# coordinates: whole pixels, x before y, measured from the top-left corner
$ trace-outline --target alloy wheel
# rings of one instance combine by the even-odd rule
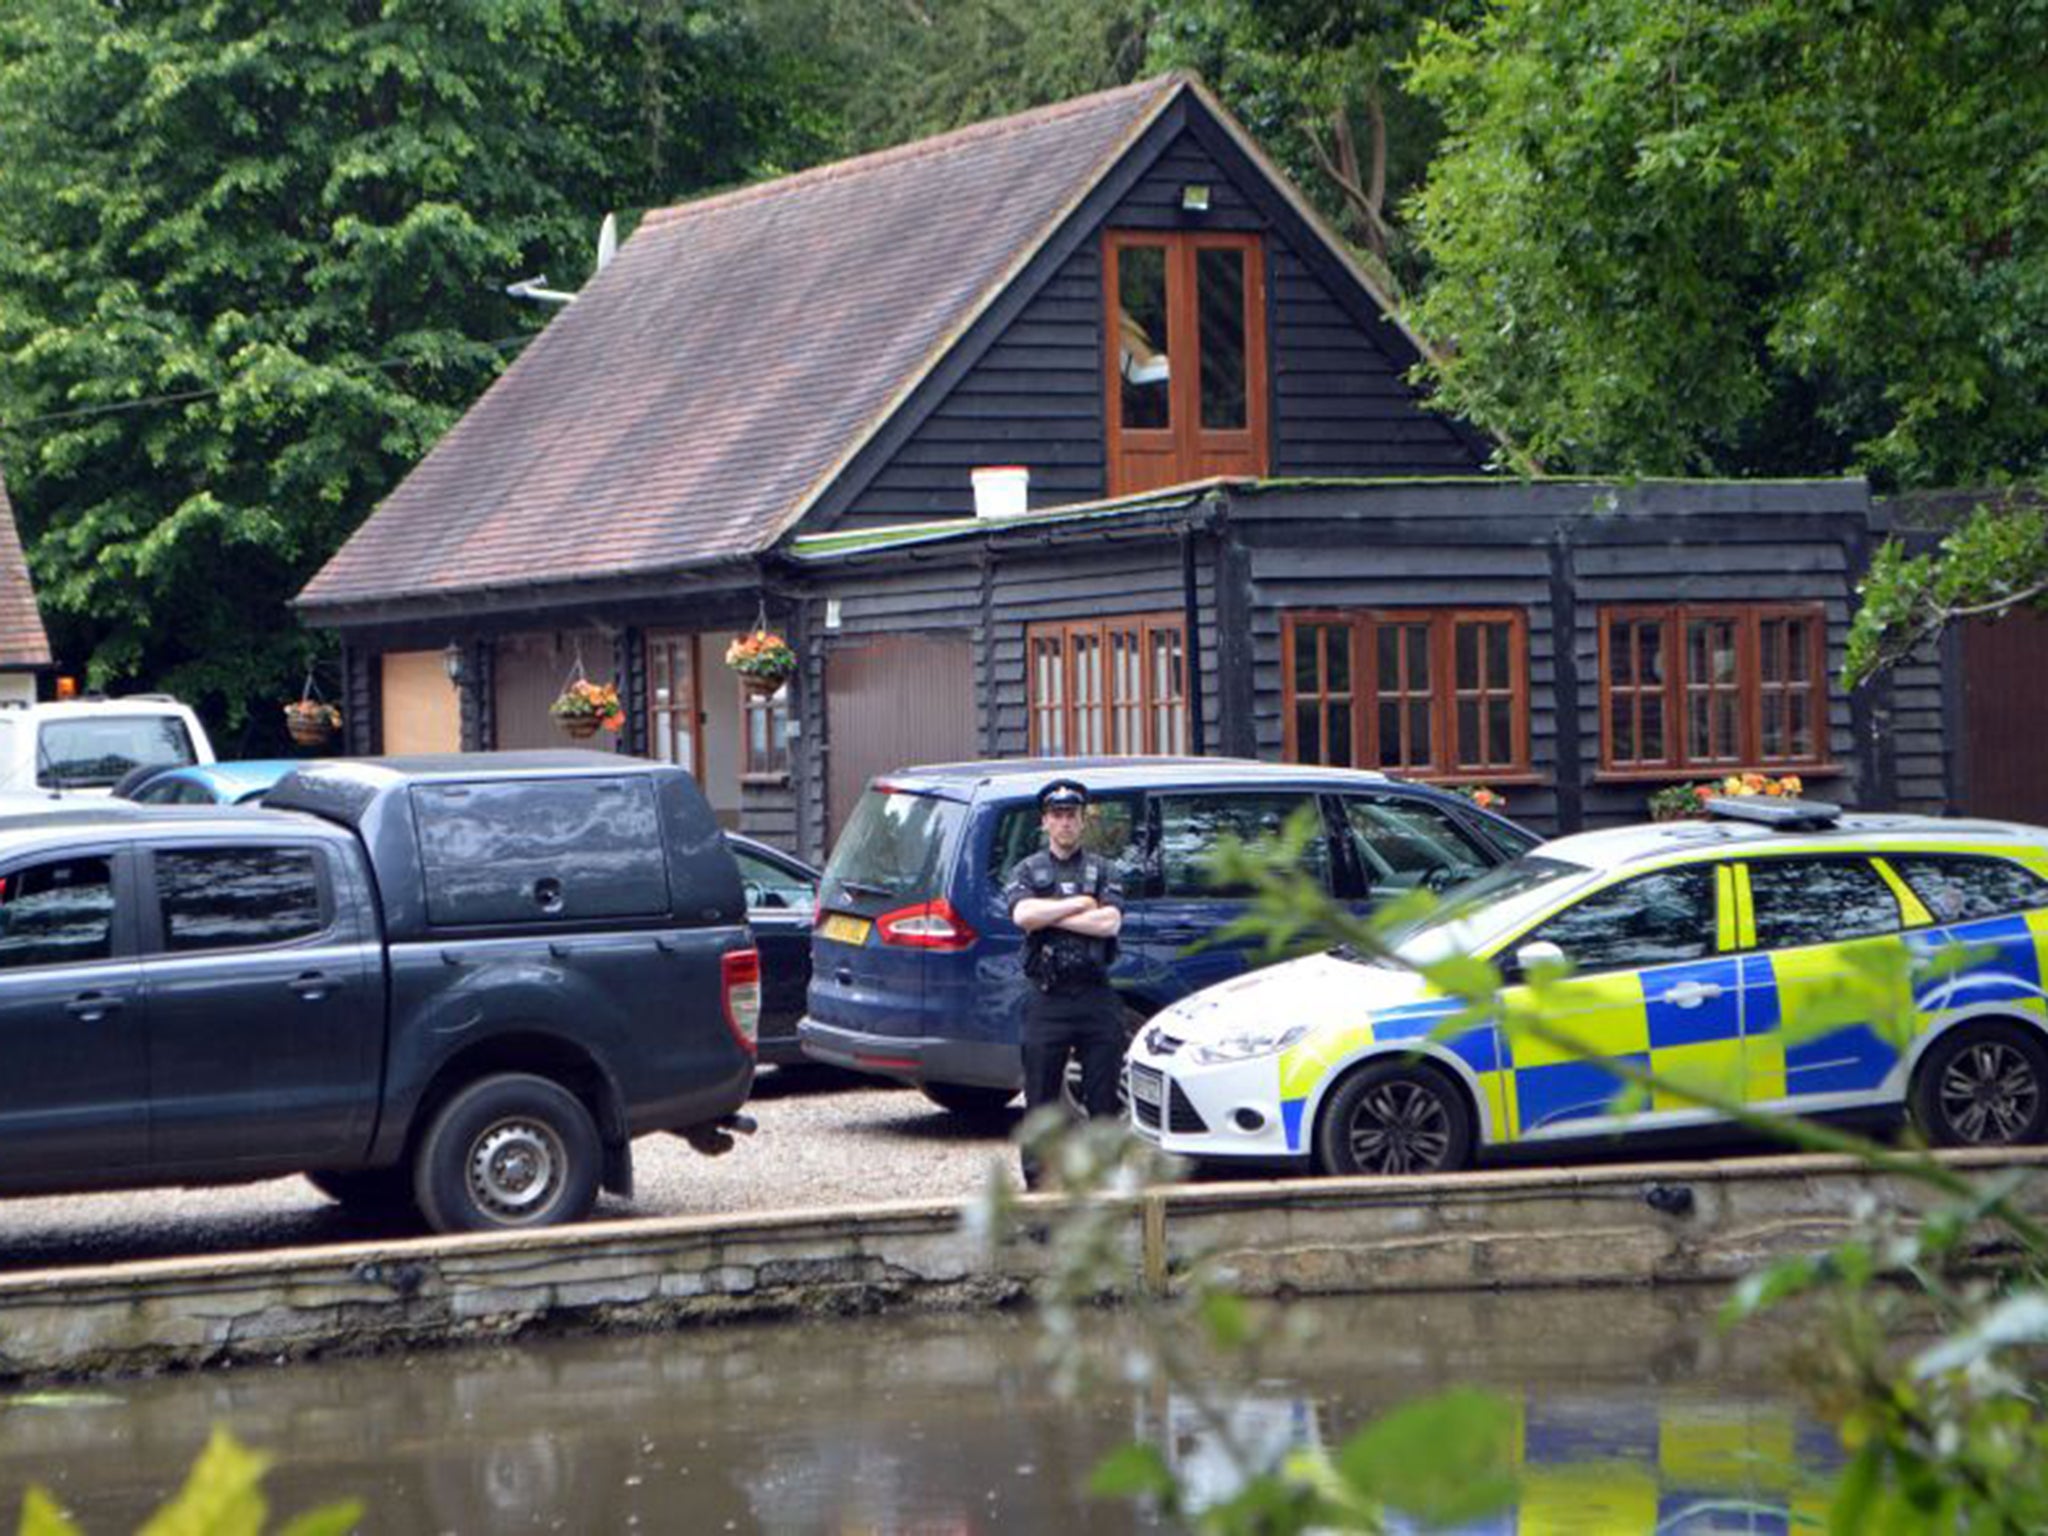
[[[1349,1145],[1355,1166],[1363,1171],[1388,1174],[1427,1172],[1443,1166],[1452,1141],[1451,1115],[1440,1094],[1428,1085],[1408,1078],[1394,1078],[1378,1084],[1361,1099],[1349,1128]]]
[[[2000,1040],[1979,1040],[1960,1052],[1942,1073],[1939,1086],[1939,1109],[1960,1143],[1972,1145],[2008,1145],[2021,1139],[2035,1116],[2042,1087],[2032,1065],[2019,1050]]]

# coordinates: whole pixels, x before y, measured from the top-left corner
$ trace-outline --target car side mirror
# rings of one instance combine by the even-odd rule
[[[1537,970],[1559,970],[1567,964],[1567,957],[1559,946],[1553,942],[1538,940],[1520,946],[1513,954],[1518,972],[1525,976]]]

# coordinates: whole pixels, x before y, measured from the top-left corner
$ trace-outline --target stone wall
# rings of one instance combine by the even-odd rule
[[[0,1380],[103,1375],[500,1338],[538,1329],[666,1328],[728,1320],[917,1306],[955,1309],[1023,1302],[1044,1268],[1043,1223],[1059,1209],[1057,1196],[1024,1199],[1021,1237],[994,1252],[954,1204],[896,1204],[798,1215],[611,1222],[528,1234],[432,1238],[0,1277]],[[1132,1286],[1173,1287],[1198,1263],[1211,1263],[1248,1295],[1697,1283],[1728,1280],[1777,1255],[1819,1249],[1843,1235],[1859,1209],[1914,1210],[1927,1197],[1841,1158],[1789,1157],[1718,1162],[1483,1172],[1421,1180],[1363,1179],[1203,1185],[1159,1190],[1117,1202],[1127,1215],[1125,1257]],[[2048,1150],[1951,1156],[1969,1172],[2025,1167],[2024,1204],[2048,1214]]]

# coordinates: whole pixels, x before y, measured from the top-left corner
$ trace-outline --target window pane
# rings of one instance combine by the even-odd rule
[[[1641,760],[1649,762],[1665,762],[1669,757],[1663,699],[1660,694],[1645,694],[1638,697],[1641,752]]]
[[[775,864],[735,846],[732,850],[741,874],[746,902],[750,909],[777,911],[807,911],[814,905],[815,891],[809,882]]]
[[[1784,948],[1897,932],[1901,926],[1898,902],[1877,870],[1865,859],[1780,858],[1752,860],[1749,870],[1758,945],[1767,948]]]
[[[1782,681],[1785,675],[1784,641],[1785,625],[1782,621],[1766,621],[1760,625],[1760,679],[1766,683]]]
[[[1488,710],[1489,727],[1486,762],[1488,766],[1509,765],[1514,761],[1515,746],[1513,737],[1511,700],[1504,698],[1489,701]]]
[[[1635,626],[1621,621],[1614,621],[1609,624],[1608,636],[1610,679],[1613,684],[1626,687],[1633,685],[1636,679],[1634,637],[1638,632]]]
[[[0,878],[0,969],[67,965],[107,959],[111,954],[111,925],[114,907],[109,860],[100,857],[59,860],[31,866]]]
[[[1348,693],[1351,686],[1350,669],[1350,630],[1344,627],[1333,626],[1325,630],[1325,665],[1328,690],[1333,693]]]
[[[1296,703],[1296,760],[1305,763],[1316,764],[1325,762],[1321,732],[1321,710],[1313,699]]]
[[[1666,679],[1663,650],[1664,626],[1656,621],[1637,626],[1638,663],[1639,669],[1637,681],[1645,685],[1661,685]]]
[[[1430,725],[1430,714],[1427,702],[1416,702],[1409,705],[1409,725],[1408,762],[1412,765],[1427,765],[1433,758]]]
[[[1084,813],[1082,847],[1109,860],[1128,890],[1142,873],[1142,846],[1136,835],[1136,801],[1115,797],[1093,800]],[[988,870],[989,884],[1000,889],[1017,863],[1043,846],[1042,817],[1035,803],[1028,801],[1005,809],[996,822]]]
[[[2002,859],[1955,856],[1887,856],[1887,860],[1939,923],[1957,922],[2048,906],[2048,882],[2021,866]]]
[[[1457,706],[1457,760],[1462,765],[1480,765],[1486,761],[1480,730],[1480,706],[1476,700],[1460,700]]]
[[[1353,849],[1369,887],[1377,894],[1390,894],[1424,885],[1439,889],[1483,872],[1494,861],[1449,814],[1425,802],[1390,796],[1346,797],[1345,808]]]
[[[1379,732],[1378,751],[1379,767],[1399,767],[1402,761],[1401,708],[1397,703],[1385,702],[1378,709]]]
[[[1205,429],[1243,430],[1247,419],[1244,253],[1241,249],[1209,249],[1197,250],[1197,301],[1199,318],[1201,422]]]
[[[1491,623],[1484,626],[1487,685],[1493,688],[1507,688],[1513,675],[1510,664],[1510,639],[1513,626],[1507,623]]]
[[[1785,727],[1786,699],[1783,694],[1766,694],[1762,701],[1762,728],[1761,753],[1767,759],[1786,755],[1786,732]]]
[[[1162,246],[1124,246],[1117,251],[1117,281],[1120,309],[1119,355],[1121,422],[1125,429],[1162,429],[1170,426],[1170,396],[1166,284],[1166,249]]]
[[[1456,687],[1465,690],[1477,689],[1480,685],[1479,660],[1479,626],[1468,624],[1455,625]]]
[[[1529,938],[1555,943],[1582,973],[1633,968],[1698,959],[1712,952],[1716,935],[1712,870],[1695,867],[1648,874],[1596,893],[1538,928]]]
[[[1790,713],[1790,750],[1792,757],[1809,758],[1817,756],[1808,695],[1803,692],[1793,692],[1787,696]]]
[[[157,853],[154,865],[167,949],[173,952],[270,945],[316,934],[323,928],[317,861],[313,850],[266,848]]]
[[[1277,836],[1292,812],[1315,805],[1312,797],[1287,794],[1239,794],[1219,792],[1206,794],[1158,797],[1160,812],[1160,865],[1167,896],[1239,896],[1247,891],[1218,889],[1209,882],[1210,862],[1218,842],[1227,835],[1248,843]],[[1320,882],[1327,883],[1328,842],[1324,837],[1312,838],[1303,853],[1303,868]]]
[[[1382,626],[1375,631],[1376,637],[1378,687],[1383,692],[1397,692],[1400,686],[1401,670],[1400,644],[1401,630],[1396,626]]]
[[[1407,654],[1407,684],[1411,690],[1427,690],[1430,685],[1428,631],[1425,626],[1402,626]]]
[[[1352,767],[1352,709],[1348,703],[1338,702],[1329,706],[1328,721],[1329,736],[1327,761],[1331,766]]]
[[[1294,684],[1297,694],[1313,694],[1319,689],[1318,660],[1321,641],[1325,631],[1319,626],[1298,626],[1293,633],[1293,658]]]

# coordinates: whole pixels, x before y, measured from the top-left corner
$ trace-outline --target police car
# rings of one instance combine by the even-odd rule
[[[1553,840],[1463,886],[1431,916],[1393,938],[1400,964],[1333,951],[1247,975],[1192,995],[1155,1016],[1130,1049],[1126,1082],[1134,1127],[1168,1151],[1202,1161],[1288,1162],[1338,1174],[1455,1170],[1484,1148],[1699,1126],[1714,1114],[1672,1099],[1618,1107],[1618,1081],[1601,1060],[1628,1061],[1665,1077],[1738,1094],[1751,1107],[1809,1114],[1906,1108],[1930,1142],[1995,1147],[2042,1140],[2048,1121],[2048,830],[2001,823],[1847,813],[1812,801],[1756,799],[1713,802],[1711,819],[1600,831]],[[1408,966],[1459,954],[1492,960],[1505,982],[1492,1016],[1476,1023]],[[1532,999],[1525,976],[1564,959],[1571,969],[1544,1000],[1545,1041],[1498,1024]],[[1912,1019],[1885,1028],[1878,976],[1911,974]]]

